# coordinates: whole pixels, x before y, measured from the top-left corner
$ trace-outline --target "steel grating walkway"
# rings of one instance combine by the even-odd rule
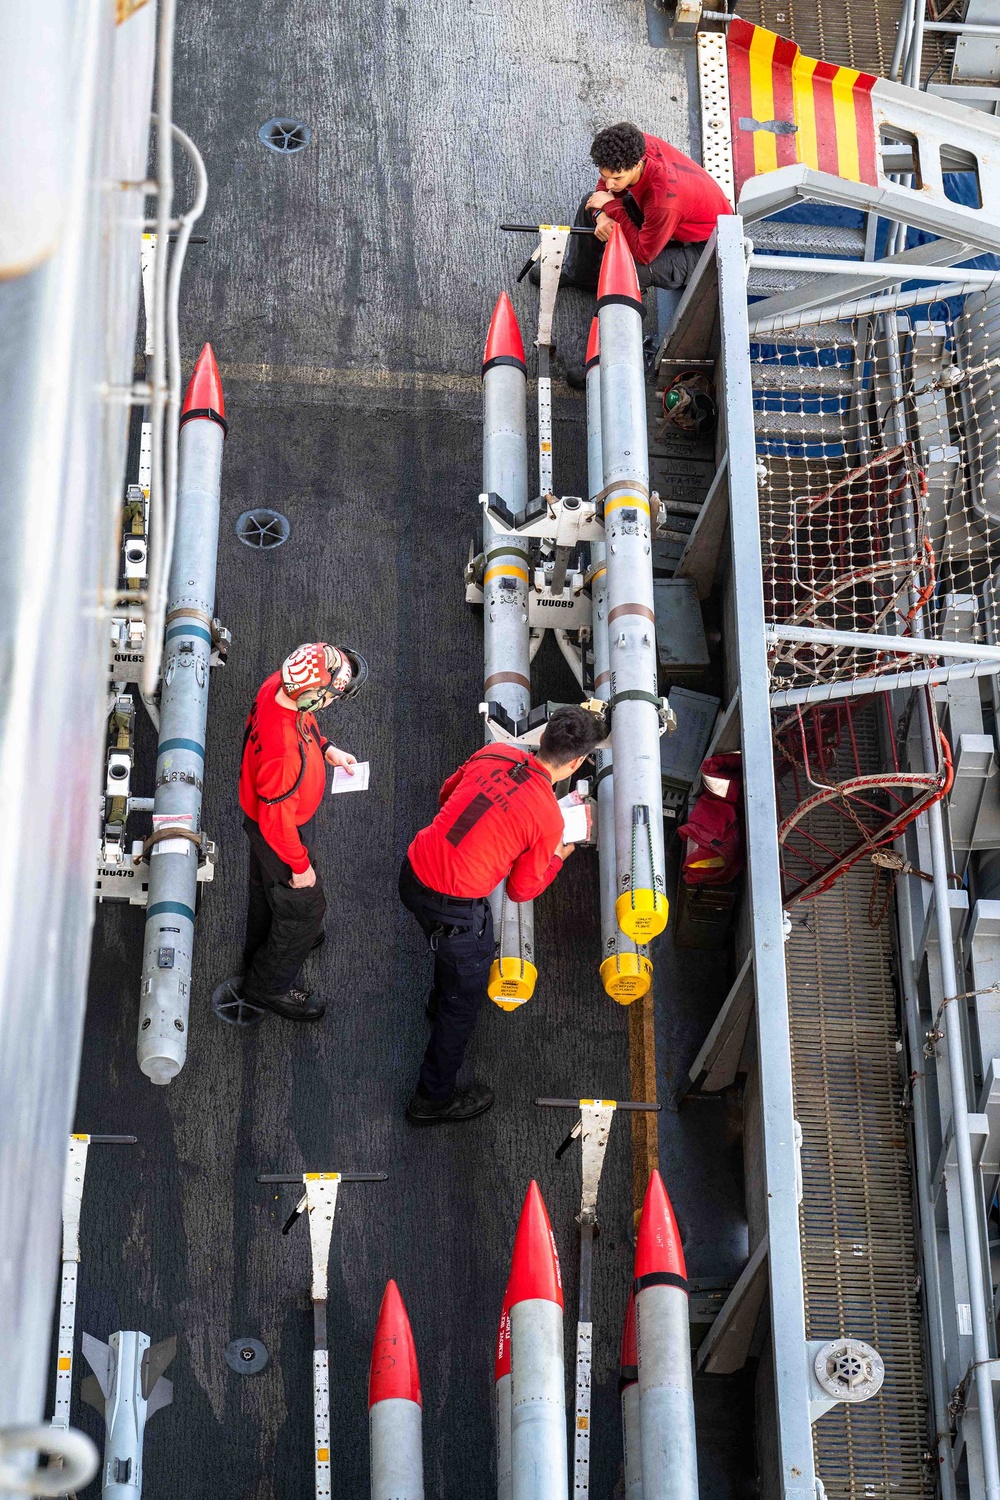
[[[913,1216],[908,1134],[897,1045],[898,1033],[890,960],[889,919],[873,930],[868,918],[873,869],[862,862],[837,882],[830,892],[791,909],[792,933],[786,947],[796,1116],[801,1127],[803,1195],[800,1213],[808,1338],[816,1339],[848,1334],[874,1344],[886,1364],[885,1384],[877,1397],[856,1406],[839,1405],[814,1424],[816,1467],[829,1497],[924,1497],[934,1490],[925,1459],[928,1444],[915,1226]]]
[[[891,63],[901,8],[898,0],[808,0],[808,4],[793,0],[746,0],[739,13],[746,20],[793,39],[807,56],[887,77]],[[947,81],[948,72],[944,65],[954,38],[925,32],[922,75],[925,81],[934,72],[940,81]]]

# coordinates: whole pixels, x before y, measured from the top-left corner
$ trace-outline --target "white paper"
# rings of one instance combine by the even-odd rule
[[[586,803],[577,792],[572,792],[558,801],[563,815],[563,837],[562,842],[567,844],[585,842],[589,839],[590,831],[589,809]]]
[[[331,795],[347,792],[363,791],[368,789],[370,764],[366,762],[360,762],[351,767],[352,775],[343,767],[339,766],[335,767],[331,787]]]
[[[150,851],[151,857],[161,854],[171,853],[189,856],[195,847],[189,840],[182,838],[173,839],[166,838],[153,845]],[[188,813],[169,814],[153,815],[153,831],[180,826],[191,827],[194,814]]]

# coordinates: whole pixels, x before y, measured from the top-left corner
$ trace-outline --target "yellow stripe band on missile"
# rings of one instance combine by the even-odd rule
[[[611,955],[603,961],[600,967],[600,975],[606,994],[619,1004],[626,1005],[645,996],[652,984],[653,968],[651,961],[646,957],[637,953],[626,952],[615,955]]]
[[[643,509],[648,516],[650,512],[648,501],[641,497],[634,495],[618,495],[606,502],[604,510],[605,518],[616,508],[637,506]]]
[[[339,1181],[341,1176],[339,1172],[325,1173],[308,1173],[304,1174],[304,1181]]]
[[[487,569],[484,575],[484,583],[487,583],[498,577],[515,577],[526,583],[528,582],[528,573],[523,569],[511,564],[499,564]]]
[[[509,1011],[514,1010],[532,997],[537,979],[537,968],[528,961],[513,957],[502,957],[491,964],[487,988],[488,995],[500,1008]]]
[[[591,586],[600,578],[606,575],[607,571],[606,566],[600,566],[591,576],[590,580]]]
[[[646,944],[663,931],[667,924],[669,909],[667,899],[662,893],[647,889],[622,892],[615,904],[616,919],[621,930],[638,945]]]

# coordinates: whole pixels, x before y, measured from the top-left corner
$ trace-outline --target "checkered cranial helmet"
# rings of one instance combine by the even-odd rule
[[[282,687],[287,696],[294,700],[300,712],[310,712],[356,695],[367,678],[368,668],[364,658],[349,648],[334,646],[322,642],[301,644],[282,663],[281,671]]]

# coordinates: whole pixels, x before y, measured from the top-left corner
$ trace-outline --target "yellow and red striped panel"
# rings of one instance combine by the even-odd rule
[[[729,24],[727,46],[736,193],[749,178],[798,162],[823,172],[872,185],[877,183],[875,133],[871,97],[875,76],[803,56],[795,43],[737,17]]]

